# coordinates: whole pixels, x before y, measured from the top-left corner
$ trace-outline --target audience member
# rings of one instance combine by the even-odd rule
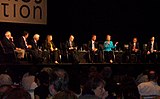
[[[149,81],[147,82],[143,82],[141,83],[137,86],[139,91],[140,97],[140,99],[144,99],[142,98],[147,99],[149,98],[152,99],[150,98],[154,99],[152,98],[157,99],[154,97],[158,97],[156,98],[159,99],[160,97],[160,87],[157,82],[158,78],[158,73],[157,75],[156,71],[152,70],[150,70],[148,75]]]
[[[49,90],[49,76],[47,72],[43,71],[44,72],[40,72],[36,77],[36,82],[38,86],[38,87],[35,88],[34,93],[35,99],[45,99],[49,98],[50,95]]]
[[[0,74],[0,86],[5,85],[12,85],[13,84],[12,77],[11,79],[10,75],[6,74]]]
[[[31,70],[23,75],[22,80],[22,87],[27,91],[30,93],[32,99],[34,99],[34,91],[37,86],[38,88],[38,86],[35,80],[37,79],[35,78],[36,72],[34,68],[31,68]]]
[[[141,71],[143,72],[139,74],[135,80],[137,84],[138,85],[143,82],[148,82],[149,80],[148,81],[148,76],[149,70],[147,69],[143,71]]]
[[[104,86],[105,88],[105,81],[103,79],[96,77],[95,78],[87,81],[85,85],[84,84],[82,91],[82,95],[78,98],[81,99],[106,99],[108,97],[108,93],[105,89]]]

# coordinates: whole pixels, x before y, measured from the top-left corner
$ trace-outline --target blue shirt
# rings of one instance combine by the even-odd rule
[[[107,42],[109,41],[105,41],[104,44],[104,51],[111,51],[117,46],[113,45],[113,42],[111,40],[109,44]]]

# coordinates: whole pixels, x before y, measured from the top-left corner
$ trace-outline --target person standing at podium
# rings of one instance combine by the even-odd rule
[[[106,37],[106,41],[104,41],[104,54],[105,62],[109,63],[113,63],[114,59],[113,49],[116,48],[116,47],[118,43],[117,41],[114,45],[113,42],[111,39],[111,35],[107,35]]]

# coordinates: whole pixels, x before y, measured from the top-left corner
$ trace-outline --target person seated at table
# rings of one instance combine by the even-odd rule
[[[111,35],[107,35],[106,37],[106,41],[104,41],[104,54],[105,60],[108,64],[109,61],[109,63],[113,63],[114,60],[113,49],[116,48],[116,47],[118,43],[117,41],[114,46],[113,41],[111,41]]]
[[[155,38],[153,35],[147,45],[147,52],[148,62],[151,63],[156,63],[157,61],[157,55],[158,45],[156,41],[155,42]]]
[[[52,39],[53,39],[53,36],[51,35],[47,35],[46,39],[43,46],[44,48],[43,49],[48,51],[50,55],[50,59],[52,63],[52,61],[56,64],[60,63],[58,62],[59,58],[59,51],[57,47],[55,45]]]
[[[31,43],[32,48],[31,48],[33,51],[33,59],[32,57],[33,62],[35,62],[39,63],[43,62],[42,50],[40,49],[39,48],[38,43],[40,36],[39,34],[34,34],[33,38],[30,43]]]
[[[130,57],[131,59],[132,55],[135,55],[137,59],[137,62],[139,60],[140,56],[139,57],[140,53],[139,42],[138,43],[137,37],[134,37],[132,41],[132,42],[129,43],[129,49]]]
[[[16,59],[20,60],[23,59],[24,59],[25,50],[18,47],[14,44],[14,40],[12,36],[10,31],[6,31],[5,36],[2,40],[2,42],[5,52],[7,56],[5,57],[7,57],[9,61],[18,61]]]
[[[31,59],[33,58],[29,57],[33,55],[33,52],[31,48],[33,47],[28,43],[29,32],[25,31],[24,30],[22,35],[19,39],[18,43],[18,47],[25,50],[25,59],[29,60],[33,60]]]
[[[80,62],[77,50],[77,47],[74,41],[74,36],[72,35],[70,35],[69,40],[67,40],[65,44],[65,48],[68,52],[69,56],[70,56],[71,56],[71,58],[70,61],[71,59],[72,63],[79,63]],[[68,57],[69,59],[70,57]]]
[[[90,60],[92,63],[95,62],[102,62],[102,52],[99,48],[98,42],[96,40],[97,36],[94,34],[93,34],[91,39],[88,43],[88,49],[90,52]]]

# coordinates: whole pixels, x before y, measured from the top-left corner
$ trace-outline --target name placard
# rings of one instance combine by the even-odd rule
[[[0,22],[6,22],[21,23],[38,24],[47,24],[47,0],[0,0]]]

